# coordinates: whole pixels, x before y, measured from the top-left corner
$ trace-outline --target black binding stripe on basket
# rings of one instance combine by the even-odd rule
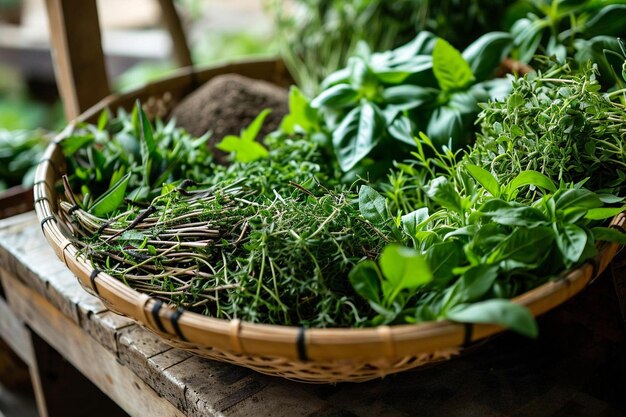
[[[305,334],[306,330],[305,327],[300,327],[297,334],[296,343],[297,351],[299,360],[303,362],[304,362],[308,361],[308,356],[306,350],[305,338]]]
[[[56,217],[53,215],[49,215],[41,220],[40,224],[43,230],[43,227],[47,221],[54,220],[56,224],[57,220]]]
[[[34,200],[35,205],[36,204],[38,204],[42,202],[42,201],[46,201],[49,205],[50,204],[50,200],[45,196],[41,196]]]
[[[158,299],[156,299],[151,311],[154,320],[157,326],[158,330],[162,332],[163,333],[167,333],[164,327],[160,317],[159,315],[160,309],[161,309],[163,304],[162,300]]]
[[[469,346],[472,342],[473,340],[473,336],[474,324],[472,323],[464,323],[464,336],[463,347]]]
[[[75,204],[75,205],[71,207],[68,211],[69,216],[70,215],[73,214],[76,210],[80,209],[80,206],[77,204]]]
[[[92,290],[94,291],[96,295],[99,295],[99,292],[95,280],[97,276],[101,271],[98,269],[96,268],[91,272],[90,277],[90,282]]]
[[[170,318],[171,324],[176,334],[181,340],[186,341],[188,341],[187,340],[182,333],[182,332],[179,326],[178,322],[180,318],[184,312],[183,308],[179,307],[171,316]]]
[[[617,230],[623,233],[626,233],[626,229],[623,227],[617,224],[613,224],[609,226],[609,227]]]

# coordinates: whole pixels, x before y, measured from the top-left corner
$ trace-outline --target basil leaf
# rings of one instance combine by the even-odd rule
[[[498,197],[500,193],[500,187],[495,177],[488,171],[481,167],[471,164],[467,164],[466,168],[472,177],[478,182],[494,197]]]
[[[534,186],[545,189],[552,192],[556,192],[556,187],[553,181],[549,178],[543,174],[539,172],[531,170],[527,170],[520,173],[508,184],[507,189],[510,192],[525,186]]]
[[[463,302],[468,302],[480,299],[482,297],[491,289],[498,275],[498,270],[497,266],[483,264],[472,267],[464,272],[461,278],[461,298]]]
[[[493,32],[483,35],[467,47],[463,52],[463,57],[469,65],[477,81],[482,81],[493,77],[495,71],[509,52],[512,45],[513,38],[509,33],[503,32]]]
[[[445,92],[451,92],[455,90],[463,89],[473,82],[475,78],[469,65],[458,50],[457,50],[446,41],[440,38],[436,41],[432,56],[433,58],[433,72],[439,84],[440,89]]]
[[[433,277],[438,282],[445,283],[453,277],[453,269],[457,267],[463,259],[463,253],[459,244],[453,241],[449,241],[447,242],[443,242],[432,245],[425,253],[428,264]]]
[[[568,208],[578,208],[591,209],[601,207],[603,204],[596,194],[586,189],[570,189],[561,193],[555,194],[554,198],[557,210],[564,210]]]
[[[568,261],[570,266],[580,261],[581,256],[587,244],[587,234],[582,228],[574,224],[566,224],[558,228],[558,232],[556,235],[556,243],[564,258]]]
[[[401,223],[404,230],[409,236],[414,237],[418,231],[418,227],[423,223],[429,218],[429,212],[427,207],[423,207],[405,215],[401,216]]]
[[[322,92],[311,101],[311,107],[316,108],[327,107],[337,109],[348,107],[358,102],[359,98],[359,92],[349,85],[347,84],[338,84],[330,87]]]
[[[464,140],[469,134],[465,127],[460,113],[457,109],[450,107],[438,107],[433,112],[428,122],[426,131],[427,135],[432,141],[440,147],[445,146],[451,146],[452,149],[458,149],[463,144]]]
[[[367,300],[380,304],[380,289],[381,277],[379,269],[375,262],[371,260],[366,260],[356,265],[349,273],[349,280],[357,294],[358,294]]]
[[[384,117],[377,106],[364,100],[361,105],[348,113],[333,133],[333,144],[341,169],[345,172],[351,169],[368,154],[379,143],[384,123]]]
[[[416,146],[415,136],[413,135],[413,131],[411,122],[409,118],[404,115],[400,115],[395,118],[387,128],[389,135],[401,142],[405,143],[409,145]]]
[[[436,178],[430,182],[425,190],[427,196],[433,201],[443,207],[461,214],[463,211],[461,199],[458,193],[446,177],[441,176]]]
[[[431,88],[412,85],[400,85],[386,88],[383,92],[382,97],[385,102],[397,109],[401,111],[408,110],[422,105],[436,99],[437,95],[437,90]]]
[[[463,323],[470,323],[493,324],[508,328],[528,337],[536,338],[538,334],[538,329],[534,318],[528,309],[520,305],[504,299],[494,299],[468,305],[459,305],[447,312],[446,317],[450,320]]]
[[[376,225],[384,225],[389,219],[386,207],[386,199],[375,190],[367,185],[362,185],[359,191],[359,210],[362,216],[373,224]]]
[[[529,265],[533,265],[545,258],[554,240],[554,232],[551,228],[545,227],[537,227],[531,229],[523,228],[519,228],[497,245],[487,259],[488,263],[495,263],[504,260],[511,260],[521,262]]]
[[[393,244],[385,247],[382,252],[379,263],[386,282],[382,285],[387,305],[391,304],[401,291],[407,289],[414,289],[431,281],[432,275],[425,257],[413,249]]]

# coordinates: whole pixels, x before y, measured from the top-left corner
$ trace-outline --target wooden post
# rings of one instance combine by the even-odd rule
[[[175,8],[173,0],[158,0],[161,6],[163,22],[169,31],[172,41],[172,50],[176,63],[181,67],[187,67],[193,65],[191,53],[186,40],[186,36],[184,31],[178,14]]]
[[[64,106],[66,116],[70,121],[110,93],[103,54],[96,2],[95,0],[46,0],[49,22],[51,44],[57,84]]]

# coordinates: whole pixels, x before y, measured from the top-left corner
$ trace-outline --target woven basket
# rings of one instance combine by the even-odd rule
[[[212,318],[170,307],[155,299],[131,289],[118,280],[93,268],[72,243],[67,228],[58,216],[59,199],[64,198],[57,186],[65,168],[64,156],[58,142],[65,138],[62,133],[48,148],[37,170],[34,190],[35,206],[44,234],[58,256],[78,278],[87,290],[100,297],[111,310],[132,318],[145,327],[161,336],[170,344],[205,357],[248,367],[260,372],[300,381],[323,383],[347,381],[365,381],[450,358],[469,345],[502,331],[501,327],[493,325],[466,325],[445,321],[432,322],[415,325],[399,325],[360,329],[308,329],[286,326],[255,324],[234,320],[230,321]],[[167,92],[176,102],[202,83],[219,74],[234,73],[283,84],[288,77],[281,63],[276,61],[257,62],[227,65],[198,72],[187,70],[173,77],[128,94],[108,97],[82,115],[80,121],[94,122],[102,109],[122,107],[129,109],[137,98],[143,101],[161,97]],[[514,299],[537,316],[563,303],[580,291],[605,269],[618,250],[617,244],[602,244],[594,259],[560,277]],[[624,226],[625,215],[618,215],[611,224],[620,229]]]

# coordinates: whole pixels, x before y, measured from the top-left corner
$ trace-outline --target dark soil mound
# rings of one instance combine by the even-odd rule
[[[249,125],[262,110],[269,108],[272,112],[266,119],[258,139],[261,139],[267,134],[277,129],[282,119],[288,112],[288,94],[286,90],[264,81],[256,80],[234,74],[229,74],[214,78],[188,96],[174,108],[171,116],[177,120],[177,125],[184,128],[193,135],[200,136],[212,130],[210,141],[211,148],[225,136],[230,134],[239,135],[241,129]],[[222,161],[224,154],[218,151],[215,156]]]

